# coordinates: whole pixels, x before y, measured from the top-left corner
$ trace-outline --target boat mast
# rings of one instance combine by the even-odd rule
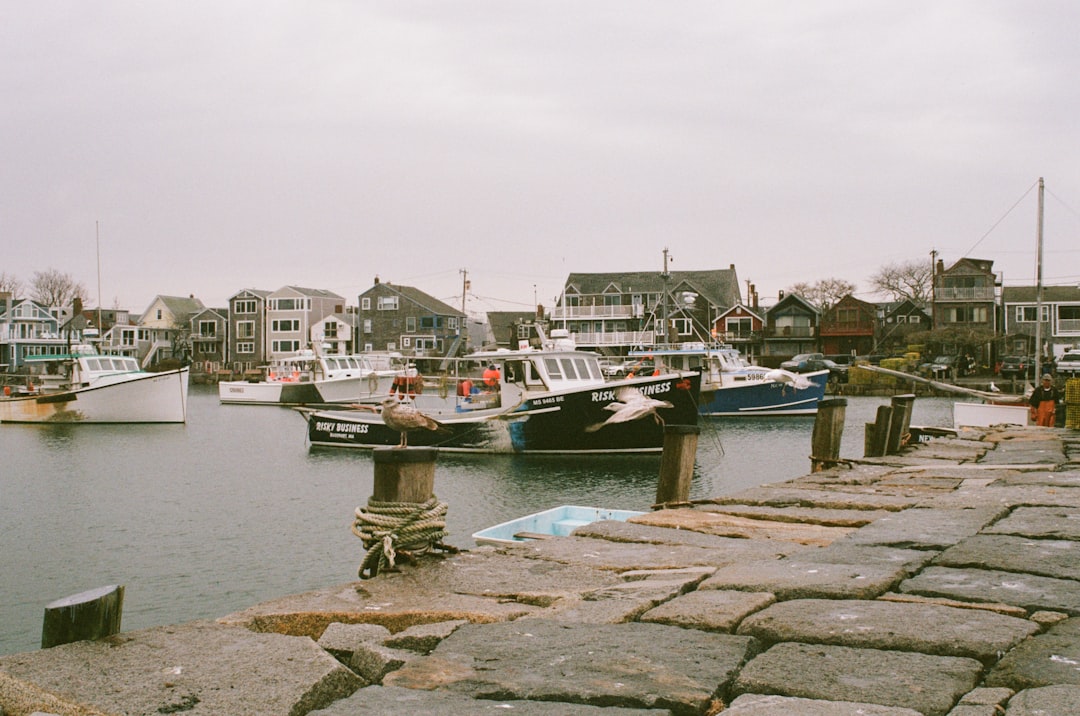
[[[98,310],[97,328],[98,334],[98,346],[99,352],[103,342],[102,312],[101,291],[100,235],[99,232],[99,222],[95,220],[96,248],[97,276]]]
[[[1044,206],[1044,179],[1040,177],[1038,183],[1038,213],[1037,224],[1036,305],[1035,370],[1035,380],[1037,381],[1041,375],[1042,341],[1042,322],[1043,280],[1042,270],[1043,260],[1043,228]]]
[[[670,257],[669,250],[666,246],[663,250],[663,269],[661,276],[663,283],[662,309],[663,329],[663,335],[662,346],[669,346],[669,315],[668,311],[669,289],[669,281],[671,276],[668,267]]]

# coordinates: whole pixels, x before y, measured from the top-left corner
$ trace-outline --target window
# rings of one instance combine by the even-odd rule
[[[233,312],[237,314],[252,314],[256,313],[257,302],[252,299],[239,299],[234,302]]]
[[[289,352],[297,352],[300,348],[300,342],[297,340],[276,340],[272,342],[272,351],[276,353]]]
[[[369,334],[373,332],[373,327],[371,319],[365,319],[363,322],[363,331],[365,334]],[[372,350],[370,347],[366,350]]]
[[[423,316],[420,320],[420,324],[422,329],[431,330],[437,327],[438,323],[437,318],[432,316]]]
[[[200,321],[198,328],[200,337],[207,338],[216,337],[216,333],[217,323],[214,321]]]
[[[957,306],[955,307],[948,307],[943,309],[943,321],[946,323],[985,323],[987,320],[987,308],[984,306]]]
[[[751,317],[741,317],[737,318],[725,318],[725,332],[740,337],[747,337],[751,336],[753,323]]]
[[[161,320],[163,316],[162,308],[161,310],[160,308],[156,310],[156,318],[157,320]]]
[[[406,332],[412,333],[416,332],[417,328],[416,317],[410,316],[406,318]]]
[[[300,319],[279,319],[272,321],[272,330],[275,332],[300,332]]]
[[[911,315],[907,317],[908,319],[908,323],[921,323],[921,317],[918,315]]]
[[[338,335],[338,326],[337,322],[333,322],[324,323],[324,337],[328,339],[336,339]]]
[[[677,335],[684,336],[692,334],[692,320],[685,318],[676,318],[671,320],[671,326],[676,330]]]
[[[454,317],[447,317],[447,325],[449,330],[456,330],[458,327],[458,318]]]
[[[1037,306],[1016,306],[1016,322],[1035,322]],[[1044,304],[1041,308],[1042,322],[1049,322],[1049,306]]]
[[[406,348],[410,347],[411,343],[411,339],[408,337],[404,337],[401,339],[401,343],[402,347]]]
[[[370,297],[363,297],[361,300],[361,310],[371,310],[371,302]]]
[[[398,296],[383,296],[378,298],[377,309],[381,311],[384,310],[398,310]]]
[[[386,350],[389,351],[393,351],[397,350],[397,346],[396,343],[391,341],[386,344],[387,345]]]
[[[255,351],[255,346],[254,342],[240,342],[236,344],[236,352],[239,354],[253,354]]]
[[[252,339],[255,335],[255,322],[248,320],[246,321],[239,321],[236,325],[236,337],[239,339]]]

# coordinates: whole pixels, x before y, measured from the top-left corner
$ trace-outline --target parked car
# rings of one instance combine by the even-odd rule
[[[1030,357],[1015,355],[1009,355],[1002,358],[999,372],[1003,377],[1012,378],[1033,378],[1034,362]]]
[[[936,357],[932,362],[924,363],[919,366],[919,371],[923,374],[931,377],[935,379],[951,379],[955,377],[958,363],[958,356],[941,355]]]
[[[822,365],[815,368],[809,367],[809,361],[814,360],[823,360],[825,356],[821,353],[807,353],[803,354],[797,354],[790,359],[781,363],[779,368],[798,373],[804,373],[823,369]]]
[[[1063,375],[1067,377],[1080,377],[1080,349],[1069,349],[1056,361],[1056,370],[1059,375]]]

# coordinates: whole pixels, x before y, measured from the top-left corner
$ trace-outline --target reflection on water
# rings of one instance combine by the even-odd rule
[[[220,616],[266,599],[353,580],[362,555],[362,543],[349,532],[355,506],[365,504],[374,489],[371,453],[344,449],[308,449],[304,419],[292,410],[261,406],[220,406],[214,387],[192,386],[187,425],[0,426],[0,654],[38,648],[44,604],[104,584],[126,584],[124,630]],[[438,456],[435,492],[448,506],[448,543],[469,549],[473,531],[562,503],[645,510],[655,501],[660,456],[581,457],[446,454]],[[714,419],[703,422],[691,495],[695,499],[736,492],[746,487],[793,478],[808,472],[813,418]],[[888,399],[849,399],[842,456],[861,457],[864,425]],[[950,424],[952,402],[946,399],[920,399],[915,406],[914,424]]]

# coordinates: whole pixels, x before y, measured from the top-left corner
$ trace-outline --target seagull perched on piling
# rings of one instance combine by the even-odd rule
[[[639,390],[631,386],[625,386],[616,390],[614,401],[605,405],[602,409],[613,411],[612,415],[602,422],[590,425],[585,428],[585,432],[594,432],[608,425],[633,421],[651,415],[657,423],[663,425],[663,420],[656,411],[660,408],[674,408],[672,402],[647,397]]]
[[[396,397],[386,397],[381,402],[381,414],[384,424],[392,430],[400,432],[401,440],[398,447],[407,447],[407,433],[421,429],[437,432],[451,432],[445,426],[411,406],[402,405]]]

